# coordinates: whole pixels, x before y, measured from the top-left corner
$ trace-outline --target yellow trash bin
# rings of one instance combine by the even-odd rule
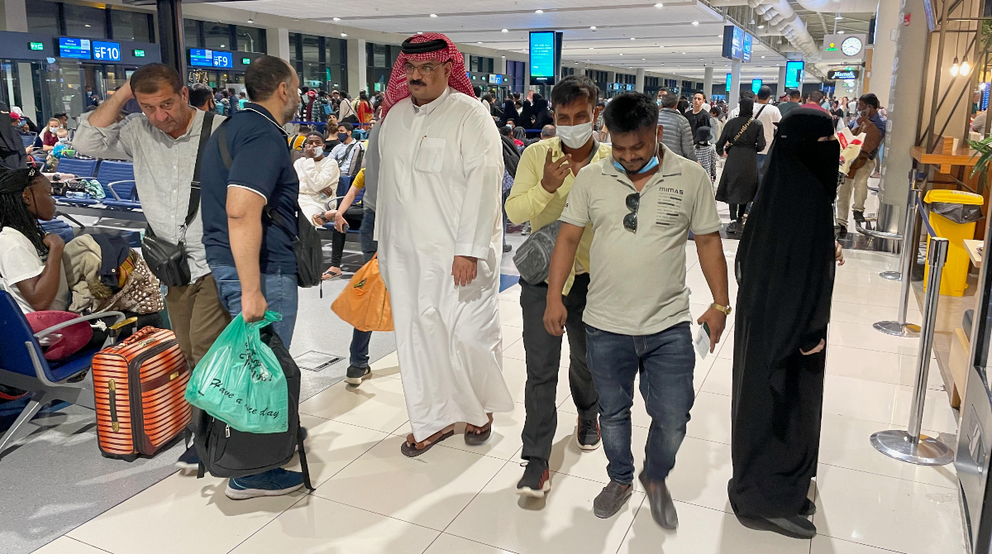
[[[984,203],[984,198],[980,195],[962,191],[936,189],[928,192],[924,200],[930,208],[929,222],[937,235],[948,239],[948,254],[941,278],[940,295],[963,296],[966,288],[970,259],[964,245],[964,240],[974,238],[976,222],[981,214],[981,207]],[[977,210],[973,208],[955,209],[947,210],[947,205],[968,206],[978,206]],[[924,285],[928,282],[929,265],[926,265]],[[955,219],[943,216],[937,211],[942,211]],[[965,220],[963,224],[953,219]],[[928,234],[928,249],[930,239]]]

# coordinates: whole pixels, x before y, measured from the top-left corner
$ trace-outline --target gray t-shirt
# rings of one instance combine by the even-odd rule
[[[364,208],[375,212],[380,164],[380,154],[378,144],[378,137],[381,124],[373,127],[369,133],[366,153],[364,157],[365,171],[365,181],[363,201]]]
[[[626,198],[637,191],[625,173],[614,168],[612,156],[583,168],[576,177],[560,220],[579,227],[593,225],[593,239],[590,250],[590,284],[583,321],[592,327],[613,333],[632,336],[656,334],[682,322],[692,321],[689,310],[689,292],[686,286],[686,246],[689,231],[701,235],[719,231],[721,227],[709,177],[699,164],[678,156],[662,144],[662,160],[659,168],[640,192],[637,231],[632,233],[624,228],[623,219],[631,212],[626,206]]]
[[[192,123],[186,133],[175,139],[151,125],[145,114],[132,114],[122,121],[104,128],[96,128],[88,122],[91,113],[81,115],[81,124],[74,137],[72,144],[77,151],[91,157],[133,161],[137,192],[147,221],[157,236],[172,243],[178,243],[187,214],[193,176],[204,112],[196,110]],[[203,228],[199,209],[185,234],[185,244],[193,282],[210,273],[202,240]],[[215,115],[212,129],[217,128],[226,118]]]

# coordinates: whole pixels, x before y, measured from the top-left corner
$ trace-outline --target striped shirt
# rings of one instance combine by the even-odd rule
[[[670,108],[662,108],[659,113],[658,124],[663,126],[663,133],[662,142],[678,155],[693,161],[696,161],[693,144],[693,137],[691,127],[689,121],[681,114],[677,110]]]

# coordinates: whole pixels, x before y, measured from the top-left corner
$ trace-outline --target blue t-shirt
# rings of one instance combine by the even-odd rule
[[[276,225],[264,212],[262,216],[263,233],[260,255],[260,272],[265,273],[296,273],[297,269],[293,244],[297,234],[297,216],[299,181],[292,163],[285,130],[274,120],[266,109],[256,104],[247,103],[244,111],[237,112],[226,122],[227,146],[233,162],[230,171],[225,168],[220,152],[217,132],[209,139],[201,161],[201,204],[203,227],[203,241],[209,266],[235,266],[230,246],[226,208],[227,187],[239,187],[252,190],[265,198],[268,206],[283,216],[285,226]]]

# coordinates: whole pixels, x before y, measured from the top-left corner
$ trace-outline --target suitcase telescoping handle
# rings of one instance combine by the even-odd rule
[[[116,384],[115,380],[111,379],[108,384],[110,411],[113,432],[119,432],[119,424],[116,405]]]

